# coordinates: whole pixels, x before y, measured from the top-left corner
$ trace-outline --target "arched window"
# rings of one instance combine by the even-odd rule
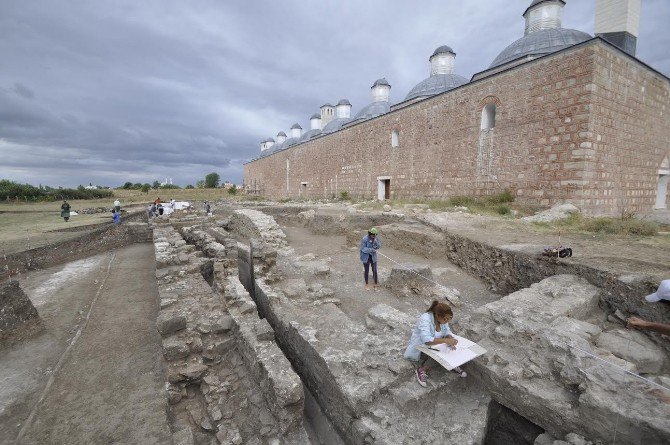
[[[496,113],[496,106],[493,102],[485,106],[482,111],[481,124],[481,129],[491,129],[495,127]]]
[[[399,131],[397,130],[393,130],[391,134],[391,145],[393,148],[398,147],[399,147]]]

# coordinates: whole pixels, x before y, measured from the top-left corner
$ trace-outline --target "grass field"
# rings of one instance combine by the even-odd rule
[[[70,239],[81,235],[82,231],[64,232],[59,230],[81,227],[83,231],[85,226],[107,222],[111,223],[111,214],[105,213],[72,216],[69,222],[65,222],[60,216],[60,208],[62,201],[54,202],[0,202],[0,257],[3,253],[12,253],[46,245],[55,242]],[[114,190],[114,197],[110,199],[78,200],[69,201],[72,211],[79,211],[86,208],[101,207],[111,208],[115,199],[119,199],[124,210],[131,210],[141,208],[160,197],[163,202],[168,202],[172,199],[188,201],[195,201],[227,199],[246,200],[255,198],[247,195],[236,196],[230,195],[225,189],[164,189],[162,190],[151,190],[147,193],[137,190]]]

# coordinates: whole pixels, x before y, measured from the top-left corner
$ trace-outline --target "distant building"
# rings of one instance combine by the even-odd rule
[[[430,56],[430,76],[415,86],[401,102],[387,108],[390,85],[382,78],[373,85],[373,102],[350,119],[351,103],[342,99],[335,108],[328,104],[322,106],[320,116],[321,132],[263,152],[243,167],[246,191],[274,198],[333,197],[346,190],[350,196],[383,199],[404,198],[446,198],[457,195],[491,195],[510,189],[521,203],[546,206],[571,201],[588,214],[621,214],[622,210],[644,214],[668,206],[668,183],[670,176],[670,79],[635,57],[641,0],[596,0],[596,38],[582,31],[562,28],[563,0],[533,0],[523,14],[525,21],[524,35],[501,51],[489,66],[468,80],[454,73],[455,51],[442,45]]]

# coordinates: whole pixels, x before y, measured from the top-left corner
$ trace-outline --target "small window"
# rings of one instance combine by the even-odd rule
[[[394,130],[391,134],[391,144],[393,148],[398,147],[399,147],[399,134],[398,130]]]
[[[487,104],[482,111],[481,125],[481,129],[491,129],[495,127],[496,113],[496,104]]]

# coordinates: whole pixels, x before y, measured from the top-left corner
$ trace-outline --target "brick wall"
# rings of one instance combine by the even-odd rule
[[[644,102],[640,104],[645,110],[637,115],[638,122],[648,119],[661,121],[661,107],[670,105],[668,82],[638,63],[626,58],[597,39],[559,53],[533,61],[432,98],[418,102],[379,117],[254,161],[245,165],[245,183],[271,198],[328,197],[347,191],[352,197],[377,197],[377,176],[391,177],[391,198],[446,198],[456,195],[487,195],[510,188],[521,202],[546,206],[569,200],[583,207],[587,212],[616,213],[611,201],[603,201],[602,181],[596,181],[601,134],[595,131],[601,108],[594,105],[607,90],[602,84],[604,58],[611,57],[634,68],[638,75],[654,85],[645,97],[654,97],[654,105]],[[482,110],[489,103],[496,104],[496,127],[484,132],[480,129]],[[400,147],[391,148],[391,133],[394,129],[399,131]],[[669,126],[659,124],[658,135],[670,139]],[[647,180],[643,187],[647,194],[657,189]],[[622,88],[618,78],[608,83],[608,88]],[[640,201],[640,212],[649,201]],[[619,115],[609,118],[618,123]],[[642,163],[661,162],[648,159]]]

